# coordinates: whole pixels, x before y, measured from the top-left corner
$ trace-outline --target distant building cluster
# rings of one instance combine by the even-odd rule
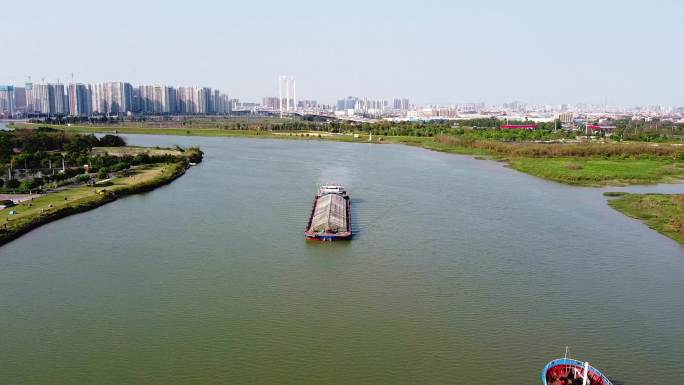
[[[350,96],[346,98],[337,100],[335,107],[335,114],[339,116],[350,116],[359,115],[376,116],[378,117],[387,115],[394,116],[405,116],[411,108],[408,98],[396,98],[392,101],[384,100],[377,100]]]
[[[280,111],[281,101],[278,97],[263,97],[262,100],[261,107],[269,110],[276,111]],[[316,100],[300,100],[296,102],[297,110],[305,110],[318,109],[320,107]],[[295,106],[295,100],[291,98],[289,101],[291,106]],[[285,106],[287,101],[285,97],[282,100],[282,105]]]
[[[22,88],[9,85],[0,85],[0,115],[5,116],[25,115],[70,116],[112,115],[123,115],[135,113],[157,115],[228,114],[231,110],[232,102],[227,95],[209,87],[175,87],[163,85],[144,85],[135,87],[126,82],[104,82],[106,83],[89,84],[73,83],[66,85],[59,83],[26,83]]]
[[[291,76],[279,76],[277,86],[278,96],[263,97],[260,103],[232,99],[218,90],[206,87],[176,87],[164,85],[146,85],[134,86],[126,82],[109,82],[93,84],[27,83],[23,86],[0,85],[0,117],[71,116],[81,117],[100,116],[119,116],[132,114],[147,115],[277,115],[315,115],[327,118],[336,118],[368,123],[382,119],[394,121],[466,120],[484,118],[496,118],[507,122],[557,122],[560,127],[573,129],[606,118],[650,121],[654,119],[679,123],[684,123],[684,107],[649,106],[645,107],[617,107],[604,104],[531,104],[515,101],[489,106],[482,102],[468,103],[414,105],[405,97],[387,100],[350,96],[336,100],[334,104],[322,104],[312,99],[297,99],[296,79]]]

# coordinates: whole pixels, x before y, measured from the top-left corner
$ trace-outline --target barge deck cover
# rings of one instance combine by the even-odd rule
[[[340,195],[334,194],[327,194],[318,198],[312,220],[310,230],[317,233],[322,232],[343,233],[348,231],[347,216],[347,204],[345,198]]]

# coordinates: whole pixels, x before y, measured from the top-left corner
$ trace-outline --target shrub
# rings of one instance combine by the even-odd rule
[[[91,179],[90,175],[84,174],[83,175],[79,175],[75,177],[75,181],[78,183],[84,183],[90,181]]]
[[[20,186],[20,182],[19,181],[15,179],[10,179],[12,180],[7,181],[6,186],[9,188],[17,188]]]
[[[22,190],[31,190],[39,188],[42,184],[42,179],[38,178],[34,178],[36,179],[27,179],[21,182],[19,188]]]
[[[188,160],[189,162],[198,163],[202,161],[203,157],[203,152],[197,147],[192,147],[188,149],[189,153]]]
[[[108,134],[103,136],[103,137],[99,139],[99,146],[106,147],[121,147],[126,145],[125,141],[121,137],[114,135]]]
[[[151,159],[149,155],[150,154],[144,153],[139,153],[141,154],[137,154],[134,158],[134,163],[137,164],[147,164],[151,163]]]
[[[113,172],[117,172],[130,168],[130,164],[126,162],[120,162],[115,164],[111,167],[111,171]]]
[[[59,173],[55,175],[53,177],[55,181],[62,181],[68,178],[68,175],[65,173]]]

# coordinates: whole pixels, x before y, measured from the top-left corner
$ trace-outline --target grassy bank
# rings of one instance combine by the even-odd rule
[[[450,153],[454,154],[471,155],[481,156],[491,158],[500,158],[502,157],[493,152],[482,148],[470,147],[455,145],[448,143],[444,143],[437,140],[433,137],[413,137],[400,136],[396,137],[382,137],[382,143],[393,144],[400,144],[419,147],[435,151]]]
[[[661,194],[626,194],[609,201],[610,206],[626,215],[643,221],[651,228],[683,244],[684,244],[684,195],[678,194],[673,195]]]
[[[513,169],[541,178],[565,184],[588,186],[671,183],[684,179],[684,147],[669,144],[629,143],[559,143],[511,142],[475,139],[461,136],[439,135],[435,137],[401,136],[380,136],[374,135],[372,143],[393,143],[414,146],[447,153],[472,155],[497,160],[506,160]],[[368,138],[364,133],[358,136],[307,132],[287,132],[254,130],[234,130],[211,127],[204,128],[196,125],[191,128],[160,128],[111,125],[107,126],[86,125],[65,127],[56,125],[51,127],[77,132],[87,133],[154,134],[159,135],[243,137],[285,139],[311,139],[366,143]],[[37,125],[17,125],[17,127],[34,127]]]
[[[116,178],[112,180],[105,186],[85,186],[70,188],[62,191],[46,194],[27,202],[0,211],[3,217],[3,222],[0,226],[0,245],[4,244],[43,224],[77,213],[89,210],[127,195],[151,190],[159,186],[169,183],[184,173],[187,165],[183,162],[141,166],[134,169],[131,175]],[[10,211],[16,211],[15,215],[9,215]]]
[[[20,123],[14,123],[9,126],[17,129],[26,128],[46,127],[78,133],[142,134],[153,135],[195,136],[218,137],[255,137],[282,138],[288,135],[278,135],[271,132],[252,129],[238,130],[196,126],[186,128],[180,127],[167,127],[157,128],[146,126],[137,127],[133,126],[107,125],[70,125],[72,126]]]
[[[604,144],[554,144],[489,142],[453,139],[449,137],[426,138],[404,137],[389,137],[383,142],[405,144],[442,152],[480,156],[496,160],[504,160],[514,169],[541,178],[565,184],[595,187],[611,185],[618,186],[636,184],[675,183],[684,179],[684,160],[680,160],[684,150],[679,147],[665,145],[655,146],[638,143]]]
[[[672,159],[662,158],[627,158],[617,159],[569,157],[563,158],[510,158],[509,163],[511,167],[519,171],[542,178],[566,184],[597,187],[611,185],[616,186],[638,184],[675,183],[684,179],[684,162],[679,162]]]

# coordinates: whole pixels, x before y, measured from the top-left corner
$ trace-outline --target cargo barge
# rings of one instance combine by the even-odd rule
[[[350,199],[346,191],[341,185],[333,184],[321,186],[315,197],[310,216],[305,233],[307,239],[329,241],[349,239],[352,237],[351,216],[351,208]]]
[[[573,359],[567,358],[567,348],[565,357],[554,360],[548,363],[542,370],[541,379],[543,385],[612,385],[609,379],[598,370],[590,365],[588,362],[583,362]]]

